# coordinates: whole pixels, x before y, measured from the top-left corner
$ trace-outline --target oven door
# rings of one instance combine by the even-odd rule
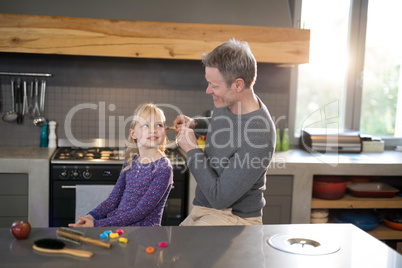
[[[117,181],[94,181],[51,181],[50,212],[50,218],[49,227],[66,227],[70,223],[74,223],[76,220],[75,213],[76,215],[76,185],[89,185],[93,186],[100,185],[114,185]],[[96,207],[90,208],[92,209]]]

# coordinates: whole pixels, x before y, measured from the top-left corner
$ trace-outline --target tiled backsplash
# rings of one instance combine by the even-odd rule
[[[93,57],[58,55],[47,55],[16,53],[0,53],[0,71],[19,72],[51,73],[53,76],[47,79],[45,110],[45,117],[49,120],[55,120],[57,124],[57,137],[65,139],[71,136],[77,140],[99,138],[122,140],[127,137],[130,118],[138,105],[147,102],[152,102],[156,104],[167,104],[163,107],[167,117],[167,121],[170,125],[179,112],[190,116],[201,115],[206,111],[213,109],[213,102],[211,97],[205,93],[207,84],[204,77],[204,68],[201,61],[103,57]],[[258,74],[255,86],[255,92],[267,106],[275,120],[281,119],[282,125],[288,113],[289,93],[289,77],[290,72],[288,68],[279,68],[272,64],[263,64],[258,64]],[[22,146],[27,145],[39,146],[41,129],[32,124],[33,119],[25,118],[23,124],[9,123],[0,120],[0,145]],[[11,109],[10,76],[0,76],[0,94],[3,106],[0,112],[1,116]],[[170,131],[168,138],[174,138],[174,132]],[[33,78],[27,77],[28,85]]]
[[[52,86],[49,82],[46,91],[45,116],[49,120],[55,120],[57,124],[57,138],[68,138],[70,132],[76,140],[98,138],[114,139],[127,138],[129,122],[135,108],[140,104],[147,102],[152,102],[156,104],[162,104],[169,125],[177,115],[177,110],[189,116],[201,115],[206,111],[213,108],[213,103],[211,97],[205,93],[204,89],[196,90],[149,89],[127,88],[103,88],[81,87],[66,87]],[[39,146],[41,129],[33,125],[32,119],[25,117],[22,125],[0,121],[0,145],[5,146],[11,145],[18,146],[30,145]],[[288,94],[261,92],[256,91],[258,95],[268,107],[274,119],[287,115]],[[1,88],[1,95],[3,102],[2,115],[11,108],[10,99],[11,99],[10,88],[9,84],[3,84]],[[169,134],[169,139],[174,134],[173,132]]]

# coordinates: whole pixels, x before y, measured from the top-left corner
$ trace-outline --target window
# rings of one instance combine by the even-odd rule
[[[300,129],[309,128],[323,128],[331,126],[338,128],[338,119],[340,115],[340,108],[344,99],[343,92],[345,84],[345,75],[347,64],[347,41],[349,10],[349,0],[337,1],[307,0],[303,0],[302,5],[302,27],[310,29],[310,57],[309,64],[300,65],[299,70],[297,91],[296,124],[295,129],[299,135]]]
[[[293,73],[293,77],[298,81],[293,86],[298,96],[290,101],[290,114],[295,116],[288,121],[294,122],[294,135],[293,144],[297,143],[297,139],[302,128],[341,128],[358,130],[363,134],[386,138],[402,137],[402,71],[401,67],[402,59],[402,37],[399,33],[402,26],[402,21],[397,19],[398,13],[402,8],[402,0],[302,0],[296,6],[300,11],[300,27],[311,29],[310,50],[310,63],[301,65]]]
[[[402,28],[402,21],[398,18],[402,9],[402,1],[398,0],[388,0],[384,1],[376,0],[369,0],[365,51],[364,64],[363,87],[360,127],[360,131],[377,136],[389,136],[402,137],[402,76],[402,71],[401,67],[402,59],[402,36],[400,32]],[[398,106],[398,94],[400,103]]]

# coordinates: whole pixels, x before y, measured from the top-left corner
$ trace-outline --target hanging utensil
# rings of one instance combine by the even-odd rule
[[[34,92],[35,90],[33,111],[32,113],[34,118],[35,118],[40,116],[39,103],[39,89],[38,80],[35,80],[35,87]]]
[[[16,120],[18,116],[16,112],[15,111],[15,107],[14,90],[14,79],[11,79],[11,95],[12,105],[12,109],[4,115],[2,119],[7,122],[12,122]]]
[[[0,113],[2,109],[2,96],[1,91],[0,92]],[[0,90],[1,90],[1,80],[0,82]]]
[[[46,82],[46,80],[42,80],[41,82],[41,86],[40,101],[40,112],[43,116],[44,114],[45,98]]]
[[[22,115],[25,116],[29,115],[28,106],[27,88],[27,82],[25,81],[23,81],[23,102]]]
[[[34,110],[34,101],[33,97],[34,89],[34,83],[35,82],[31,81],[30,92],[29,96],[29,100],[28,113],[30,118],[33,119],[34,119],[33,108]]]
[[[17,124],[22,124],[22,98],[21,82],[18,78],[16,86],[16,111],[18,116],[17,117]]]
[[[38,80],[35,80],[35,94],[34,113],[35,119],[34,117],[33,123],[35,126],[39,126],[39,127],[43,126],[46,122],[46,118],[42,115],[41,117],[41,112],[39,106],[39,89]],[[44,97],[43,99],[42,97],[42,91],[41,93],[41,101],[42,103],[43,101],[43,106],[44,108]]]

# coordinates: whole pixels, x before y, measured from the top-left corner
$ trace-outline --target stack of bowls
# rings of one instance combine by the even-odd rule
[[[328,217],[329,213],[328,209],[312,209],[311,211],[311,215],[310,222],[313,223],[327,223],[328,221]]]

